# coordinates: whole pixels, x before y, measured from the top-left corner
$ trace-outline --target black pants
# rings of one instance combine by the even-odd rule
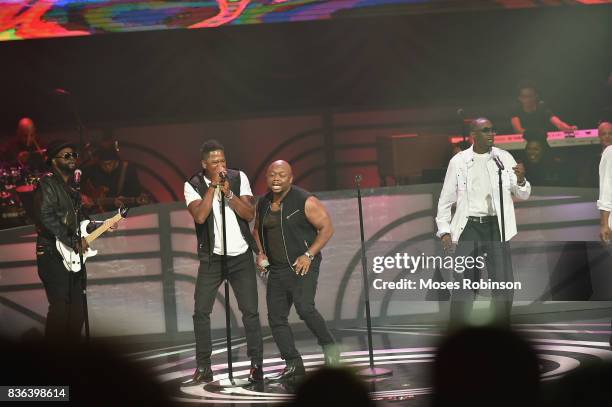
[[[271,266],[267,286],[267,304],[269,325],[276,343],[284,360],[288,360],[300,358],[300,354],[295,347],[293,334],[288,322],[288,316],[293,303],[298,315],[305,323],[318,340],[319,345],[324,346],[336,343],[320,313],[315,309],[315,299],[318,276],[318,267],[311,266],[309,272],[304,276],[299,276],[288,266],[281,268],[275,268]]]
[[[79,339],[84,321],[83,291],[85,287],[84,270],[77,273],[69,271],[64,267],[61,257],[54,247],[45,247],[37,246],[37,263],[39,276],[44,286],[49,304],[45,329],[45,335],[48,340],[55,342]]]
[[[229,281],[236,298],[241,313],[247,341],[247,354],[254,363],[261,364],[263,360],[263,344],[258,309],[258,298],[255,267],[252,254],[250,250],[240,256],[227,256],[227,267],[229,274]],[[210,326],[210,317],[219,287],[223,281],[221,266],[221,256],[212,255],[208,261],[201,261],[199,267],[195,290],[195,308],[193,318],[196,343],[196,360],[199,367],[210,366],[212,349]]]
[[[462,288],[451,290],[450,319],[451,327],[461,326],[465,323],[472,311],[474,299],[477,292],[469,289],[463,289],[463,279],[469,279],[475,281],[490,279],[495,282],[514,282],[512,264],[507,241],[502,243],[497,221],[486,223],[479,223],[468,220],[459,240],[454,256],[468,256],[475,257],[485,255],[486,273],[477,267],[467,269],[461,273],[453,271],[454,280],[460,282]],[[506,326],[510,324],[510,315],[513,298],[513,290],[491,290],[493,319],[495,323]]]

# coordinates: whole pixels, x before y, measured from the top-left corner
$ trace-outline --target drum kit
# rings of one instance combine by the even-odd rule
[[[15,227],[33,223],[34,193],[37,187],[42,172],[19,164],[13,163],[0,162],[0,229]]]
[[[21,161],[19,153],[16,161],[6,162],[0,161],[0,230],[34,223],[35,219],[34,206],[34,195],[40,179],[48,170],[45,165],[46,155],[46,149],[40,147],[34,139],[34,150],[26,152],[29,154],[27,161]],[[88,143],[83,147],[79,165],[85,167],[94,162],[97,151],[103,147],[97,143]],[[109,148],[115,148],[118,152],[119,148],[117,140],[111,140],[112,144]],[[148,204],[148,200],[144,202],[139,201],[135,204]],[[139,200],[144,198],[133,198]]]

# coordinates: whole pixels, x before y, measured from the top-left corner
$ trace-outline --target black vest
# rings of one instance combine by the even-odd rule
[[[214,227],[214,214],[211,208],[211,212],[203,224],[195,223],[195,226],[198,244],[197,249],[198,255],[201,260],[205,260],[213,254],[215,234]],[[249,223],[236,214],[237,220],[243,237],[251,250],[257,252],[257,247],[254,238],[250,232]],[[241,185],[240,172],[236,170],[228,169],[227,178],[230,184],[230,188],[235,196],[234,200],[240,198],[240,186]],[[201,171],[192,177],[189,181],[191,185],[199,195],[203,198],[208,188],[205,181],[203,172]]]
[[[312,194],[296,186],[292,185],[290,190],[281,203],[281,227],[283,235],[283,243],[289,264],[293,265],[297,258],[305,253],[316,238],[318,233],[316,229],[307,219],[305,213],[305,205],[306,201]],[[270,192],[260,198],[257,208],[259,219],[259,228],[258,233],[264,252],[269,250],[267,243],[263,220],[270,209],[273,194]],[[320,251],[313,261],[313,266],[318,266],[322,259]]]

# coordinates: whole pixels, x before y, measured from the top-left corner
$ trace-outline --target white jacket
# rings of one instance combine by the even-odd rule
[[[599,167],[600,187],[599,199],[597,202],[598,209],[603,211],[612,212],[612,146],[608,146],[604,151],[602,155]],[[609,226],[612,228],[612,216],[609,217]]]
[[[468,221],[469,207],[468,195],[470,178],[468,175],[474,164],[473,155],[474,155],[473,146],[468,149],[457,154],[450,160],[439,200],[436,220],[438,231],[436,236],[440,237],[446,233],[450,233],[453,242],[457,242]],[[517,231],[514,207],[512,195],[520,199],[525,200],[529,198],[531,191],[531,184],[527,181],[523,187],[517,185],[517,178],[512,168],[517,165],[511,154],[504,150],[492,146],[492,155],[497,155],[505,167],[502,173],[502,183],[504,191],[504,206],[505,236],[507,241],[516,235]],[[488,173],[493,192],[493,202],[497,214],[500,233],[502,229],[500,212],[498,168],[492,158],[487,164]],[[451,208],[454,203],[457,204],[454,216],[451,215]]]

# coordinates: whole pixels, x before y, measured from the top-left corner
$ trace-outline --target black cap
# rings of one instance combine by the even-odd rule
[[[59,152],[60,151],[65,148],[70,147],[76,150],[77,148],[77,143],[71,142],[64,140],[54,140],[47,146],[47,164],[50,165],[52,159],[56,157]]]

